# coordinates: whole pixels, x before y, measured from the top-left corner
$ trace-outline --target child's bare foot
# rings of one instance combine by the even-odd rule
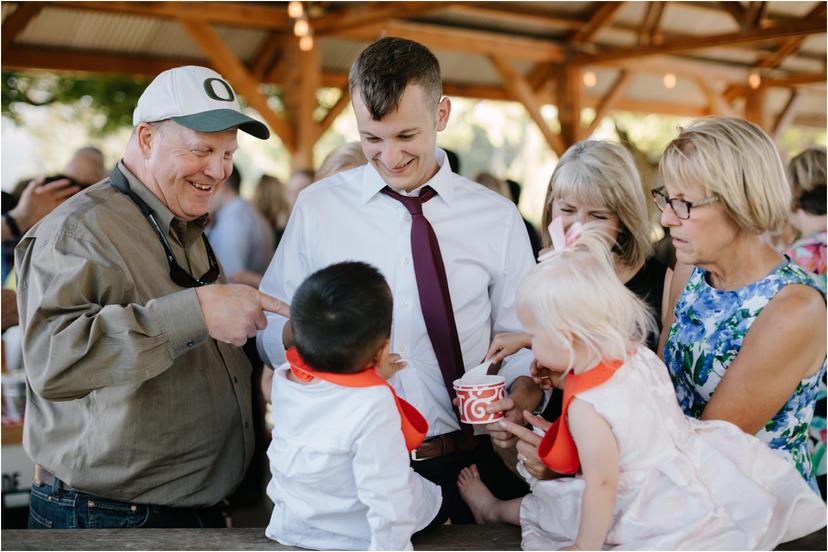
[[[460,493],[472,512],[475,520],[479,524],[490,523],[498,521],[497,508],[499,501],[489,490],[482,481],[477,466],[473,464],[470,466],[462,469],[458,477],[457,485]]]

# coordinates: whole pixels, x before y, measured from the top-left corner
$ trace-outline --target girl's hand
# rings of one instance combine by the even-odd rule
[[[384,357],[384,362],[383,362],[375,367],[376,372],[384,379],[387,380],[391,378],[395,373],[403,369],[407,366],[407,363],[401,359],[400,355],[395,353],[390,353]]]
[[[522,463],[528,472],[537,479],[542,480],[553,479],[561,475],[548,469],[538,456],[538,447],[541,441],[542,437],[530,429],[508,421],[503,420],[499,422],[502,429],[509,432],[517,438],[516,448],[518,461]],[[523,415],[525,422],[546,431],[550,427],[551,423],[524,410]]]
[[[518,351],[523,348],[528,348],[531,344],[531,340],[528,334],[524,333],[500,333],[495,336],[486,355],[486,360],[492,359],[493,363],[497,363],[501,361],[506,357]]]

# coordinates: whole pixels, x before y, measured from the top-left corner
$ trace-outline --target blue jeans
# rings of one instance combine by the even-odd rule
[[[116,528],[222,528],[226,526],[220,506],[206,508],[176,508],[126,503],[102,498],[74,490],[64,489],[56,478],[54,485],[33,485],[30,497],[28,529]]]

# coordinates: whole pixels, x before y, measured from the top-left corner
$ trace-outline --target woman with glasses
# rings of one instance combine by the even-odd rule
[[[659,166],[665,187],[652,191],[655,202],[662,211],[661,222],[670,232],[677,259],[675,273],[668,273],[668,307],[660,345],[684,413],[697,418],[727,420],[763,440],[794,464],[805,480],[816,489],[807,442],[808,426],[814,413],[819,381],[825,369],[826,306],[824,296],[810,276],[764,241],[760,234],[780,228],[788,216],[792,197],[780,157],[768,135],[752,123],[732,118],[705,118],[691,125],[667,146]]]

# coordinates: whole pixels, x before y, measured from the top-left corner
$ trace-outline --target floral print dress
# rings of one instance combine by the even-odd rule
[[[827,261],[826,246],[828,242],[828,232],[820,231],[797,240],[785,253],[791,260],[812,274],[825,292],[826,289],[826,267]],[[810,442],[812,453],[813,472],[818,478],[819,484],[824,498],[825,492],[826,458],[826,397],[826,379],[824,374],[820,386],[816,409],[810,428]]]
[[[664,352],[664,358],[673,382],[679,404],[687,415],[699,418],[730,364],[736,357],[753,322],[770,300],[787,285],[802,284],[819,289],[818,285],[802,268],[786,259],[763,279],[736,290],[718,290],[707,283],[705,270],[696,267],[675,307],[675,321],[668,334]],[[784,406],[756,435],[770,446],[785,455],[810,485],[817,491],[808,442],[809,425],[813,416],[820,383],[826,368],[824,361],[821,369],[815,374],[802,379]]]

